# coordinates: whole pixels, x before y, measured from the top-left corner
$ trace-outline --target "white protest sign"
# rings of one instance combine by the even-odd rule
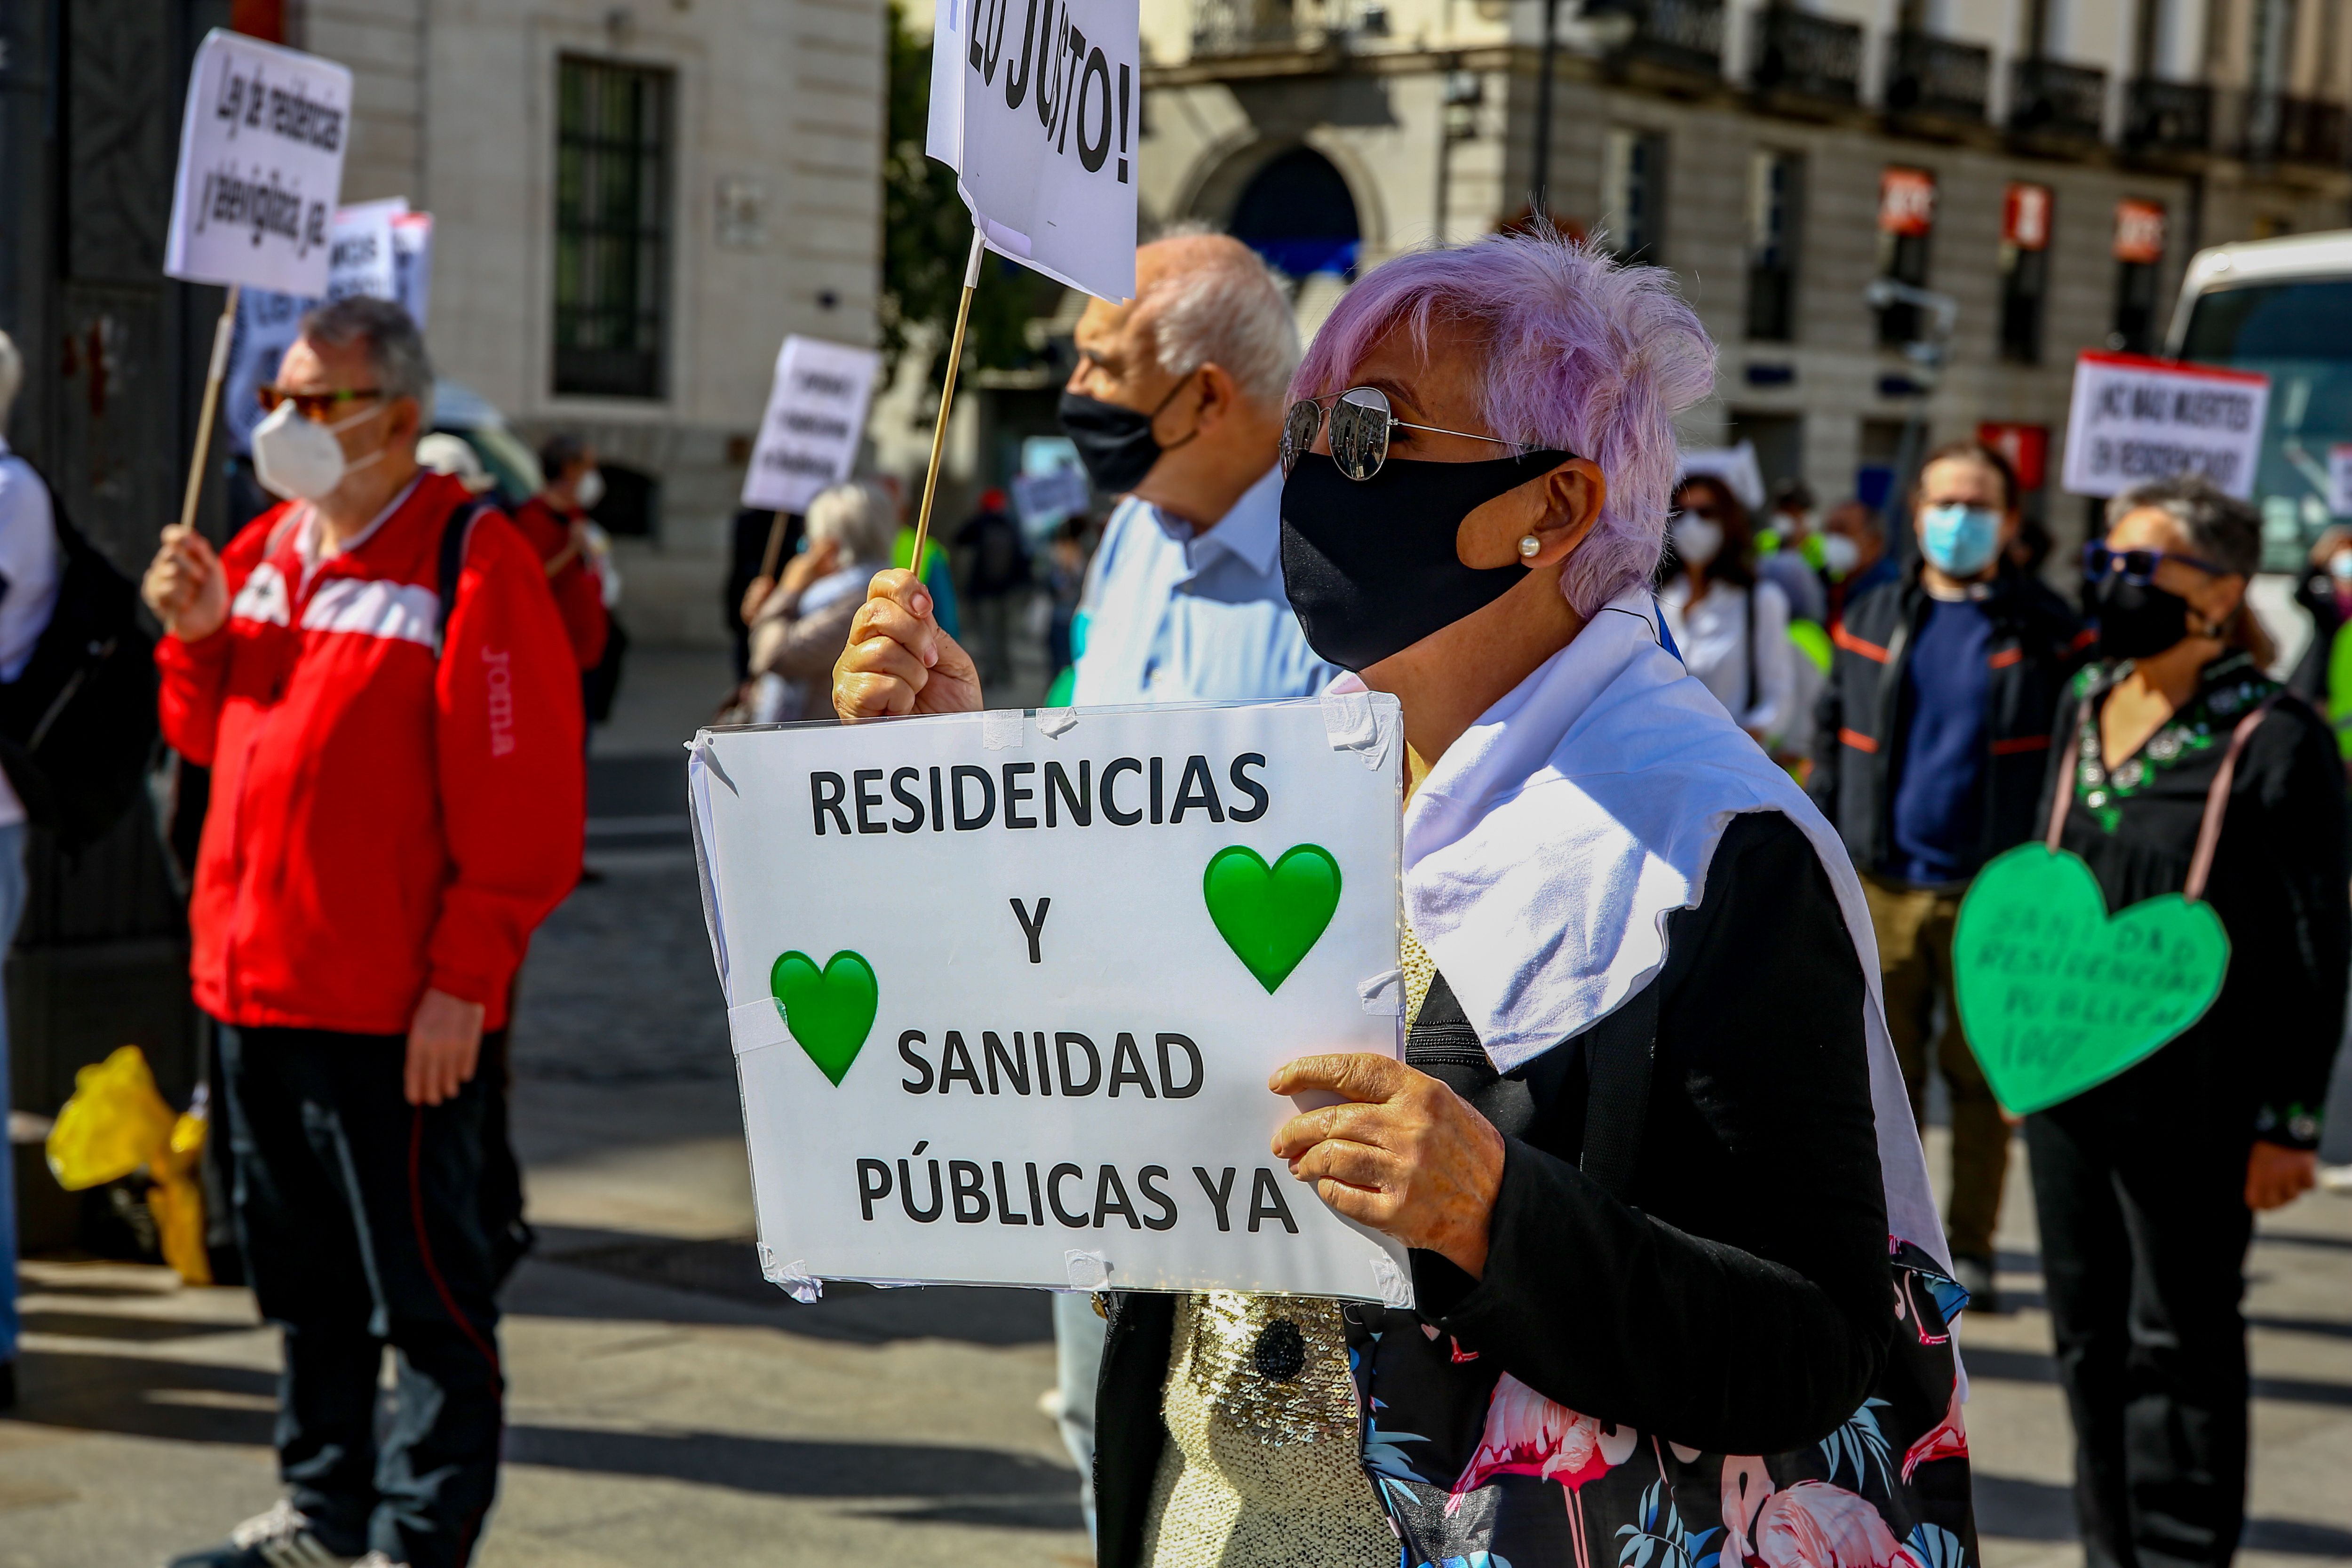
[[[2269,397],[2268,377],[2254,373],[2095,351],[2078,355],[2065,446],[2063,483],[2069,492],[2091,497],[2109,497],[2136,485],[2189,470],[2201,473],[2224,491],[2242,500],[2252,495]]]
[[[264,290],[247,290],[240,293],[236,326],[223,392],[223,415],[233,453],[249,455],[252,432],[265,416],[258,400],[258,389],[274,380],[286,349],[293,343],[301,316],[316,303],[316,300]]]
[[[1024,529],[1033,532],[1053,526],[1070,515],[1086,510],[1090,500],[1088,481],[1083,469],[1073,466],[1057,468],[1044,473],[1016,474],[1010,481],[1015,510]]]
[[[765,1275],[805,1296],[819,1278],[1070,1288],[1275,1291],[1411,1303],[1403,1249],[1334,1214],[1268,1150],[1276,1129],[1299,1108],[1265,1087],[1280,1063],[1317,1051],[1399,1052],[1398,902],[1402,730],[1393,699],[1360,693],[1318,701],[992,712],[868,724],[703,731],[690,756],[689,788],[711,933],[737,1057]]]
[[[1116,302],[1134,296],[1139,59],[1138,0],[944,0],[937,11],[927,153],[959,172],[958,187],[989,247],[1075,288]]]
[[[325,298],[331,301],[354,296],[396,299],[397,285],[393,222],[408,210],[405,199],[396,197],[340,208],[331,227],[331,259]]]
[[[740,502],[745,508],[800,512],[820,490],[848,479],[855,464],[880,356],[875,351],[796,335],[788,337],[779,352],[770,400],[746,474]]]
[[[429,213],[406,212],[392,220],[394,271],[394,298],[399,301],[422,331],[426,326],[429,309],[433,220]]]
[[[164,270],[172,277],[195,282],[246,286],[301,296],[324,293],[330,256],[330,217],[337,206],[352,100],[352,72],[331,61],[216,28],[207,35],[195,56],[184,111]]]

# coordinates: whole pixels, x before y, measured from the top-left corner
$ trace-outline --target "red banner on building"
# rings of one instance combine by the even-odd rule
[[[2046,426],[1990,422],[1979,423],[1976,437],[1980,444],[2000,454],[2010,464],[2018,479],[2021,492],[2029,493],[2042,489],[2047,478],[2049,431]]]
[[[2114,259],[2124,263],[2154,264],[2162,261],[2166,246],[2166,209],[2160,204],[2138,199],[2122,199],[2116,205],[2113,248]]]
[[[2004,202],[2002,242],[2025,251],[2039,251],[2047,247],[2051,235],[2053,195],[2050,186],[2021,182],[2007,184]]]
[[[1890,165],[1883,170],[1878,226],[1882,232],[1903,237],[1925,237],[1933,229],[1937,187],[1933,174],[1926,170]]]

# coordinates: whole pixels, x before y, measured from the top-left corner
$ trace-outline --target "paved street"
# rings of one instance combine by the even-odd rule
[[[543,1246],[512,1288],[503,1342],[512,1387],[504,1488],[480,1560],[487,1568],[665,1568],[856,1561],[976,1567],[1087,1562],[1067,1459],[1036,1402],[1053,1376],[1045,1297],[985,1291],[839,1292],[816,1307],[798,1307],[757,1278],[732,1070],[691,871],[667,771],[681,766],[676,742],[724,679],[717,660],[663,655],[616,731],[636,741],[632,755],[607,742],[598,779],[598,870],[552,919],[533,950],[516,1031],[517,1123]],[[269,1503],[274,1341],[242,1290],[175,1290],[163,1270],[50,1262],[29,1268],[22,1405],[0,1426],[0,1568],[142,1568]],[[2352,1200],[2315,1195],[2264,1221],[2252,1263],[2258,1452],[2247,1563],[2268,1568],[2352,1562]],[[2078,1562],[2067,1491],[2069,1442],[2052,1371],[2021,1158],[2001,1240],[2015,1316],[1969,1321],[1966,1339],[1987,1568],[2057,1568]]]

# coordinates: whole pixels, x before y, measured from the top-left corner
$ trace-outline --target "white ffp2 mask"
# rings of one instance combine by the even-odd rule
[[[291,400],[282,403],[256,427],[250,443],[257,479],[266,489],[279,496],[315,501],[331,493],[350,472],[382,458],[382,448],[353,463],[346,459],[336,433],[378,412],[372,406],[332,425],[321,425],[300,416]]]
[[[576,503],[583,510],[593,510],[605,495],[605,483],[599,469],[590,468],[581,475],[574,484],[573,493]]]

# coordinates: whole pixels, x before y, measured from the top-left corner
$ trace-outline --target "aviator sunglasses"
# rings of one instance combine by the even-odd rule
[[[2142,586],[2153,584],[2155,572],[2162,562],[2169,559],[2215,577],[2230,574],[2221,567],[2183,553],[2149,549],[2113,550],[2102,543],[2085,544],[2082,556],[2085,578],[2095,583],[2117,574],[2125,583]]]
[[[291,402],[300,416],[316,423],[330,423],[346,404],[382,396],[378,388],[349,389],[303,393],[289,392],[270,384],[263,384],[257,389],[258,402],[265,412],[273,412],[282,404]]]
[[[1286,416],[1281,444],[1281,466],[1286,477],[1300,456],[1309,451],[1324,424],[1326,401],[1329,401],[1329,451],[1341,472],[1355,481],[1368,480],[1382,468],[1394,428],[1454,436],[1505,446],[1515,458],[1535,448],[1502,438],[1407,422],[1395,417],[1385,393],[1372,387],[1357,387],[1322,398],[1303,399],[1292,405]]]

